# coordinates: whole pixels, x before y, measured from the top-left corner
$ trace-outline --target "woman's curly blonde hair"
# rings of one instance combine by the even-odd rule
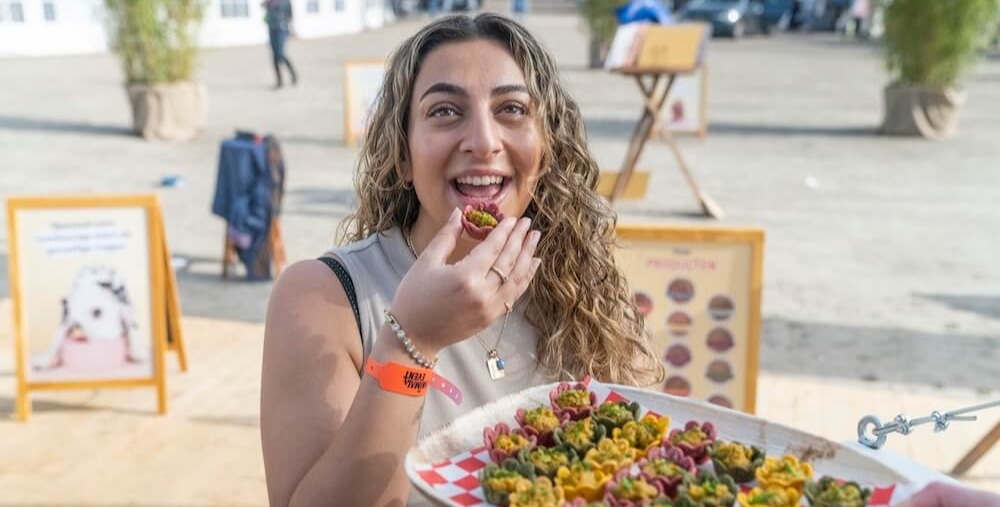
[[[529,32],[516,22],[493,13],[475,16],[450,16],[431,23],[403,43],[391,57],[370,123],[379,127],[366,129],[355,181],[360,206],[341,223],[340,241],[355,242],[393,227],[408,228],[415,222],[420,206],[412,186],[405,186],[409,114],[413,88],[422,60],[435,48],[448,43],[480,39],[497,42],[508,50],[523,72],[532,99],[534,115],[545,140],[538,182],[526,214],[543,234],[535,255],[543,260],[528,292],[526,317],[539,333],[537,357],[541,367],[559,378],[581,378],[586,374],[603,381],[644,386],[663,382],[664,367],[652,350],[625,278],[614,262],[616,214],[596,190],[600,171],[587,146],[583,120],[578,107],[559,82],[556,62]]]

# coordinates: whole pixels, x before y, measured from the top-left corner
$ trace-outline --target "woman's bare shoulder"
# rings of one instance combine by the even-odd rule
[[[310,259],[296,262],[283,270],[271,293],[267,317],[268,338],[278,338],[287,345],[290,340],[314,350],[319,349],[342,348],[346,350],[355,364],[360,367],[362,356],[361,340],[353,311],[343,286],[331,269],[321,261]]]

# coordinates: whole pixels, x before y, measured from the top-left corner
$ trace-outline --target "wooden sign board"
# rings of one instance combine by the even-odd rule
[[[653,339],[655,349],[666,365],[668,375],[661,389],[670,394],[686,396],[753,413],[755,409],[761,323],[761,303],[764,231],[759,229],[694,228],[662,226],[618,225],[617,232],[621,247],[616,253],[616,260],[632,288],[636,304]]]
[[[17,380],[17,417],[26,421],[31,413],[30,391],[82,388],[124,388],[144,386],[156,387],[159,414],[167,411],[165,363],[164,355],[169,346],[181,354],[182,368],[186,369],[179,305],[158,200],[155,195],[120,196],[11,197],[7,203],[10,283],[14,310],[14,337]],[[172,334],[172,345],[168,346],[168,328]]]
[[[703,23],[687,23],[675,25],[651,25],[646,28],[641,49],[636,64],[638,69],[688,69],[692,70],[698,67],[701,63],[706,43],[711,31],[708,25]]]
[[[605,70],[629,73],[650,73],[654,72],[675,73],[683,73],[692,72],[702,64],[707,43],[711,30],[710,26],[704,23],[687,23],[668,25],[661,25],[641,23],[633,23],[620,26],[617,30],[605,62]]]
[[[623,193],[619,198],[623,200],[634,200],[643,199],[646,195],[650,173],[647,171],[636,171],[631,176]],[[599,176],[599,181],[597,191],[599,195],[606,197],[610,196],[619,173],[618,171],[602,171]]]
[[[363,135],[366,129],[383,81],[385,70],[385,64],[381,61],[365,61],[347,62],[345,69],[345,101],[344,105],[345,117],[345,140],[348,145],[356,145]]]

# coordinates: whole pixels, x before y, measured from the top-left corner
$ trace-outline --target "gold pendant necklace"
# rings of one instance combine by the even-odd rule
[[[475,336],[486,353],[487,357],[486,363],[489,376],[493,380],[498,380],[505,377],[505,362],[499,353],[499,346],[503,338],[507,320],[512,310],[512,306],[508,304],[507,308],[498,338],[491,349],[477,332]],[[414,259],[418,258],[417,254],[410,238],[409,231],[402,233],[407,246]]]

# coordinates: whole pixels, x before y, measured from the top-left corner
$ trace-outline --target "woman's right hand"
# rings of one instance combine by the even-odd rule
[[[470,337],[487,327],[507,310],[506,302],[512,305],[527,289],[541,260],[533,257],[540,235],[538,231],[529,232],[531,220],[527,218],[506,218],[478,245],[462,260],[449,266],[446,262],[463,230],[460,211],[456,207],[445,226],[434,237],[402,280],[389,309],[419,350],[431,359],[441,349]],[[506,282],[492,269],[493,265],[507,276]]]

